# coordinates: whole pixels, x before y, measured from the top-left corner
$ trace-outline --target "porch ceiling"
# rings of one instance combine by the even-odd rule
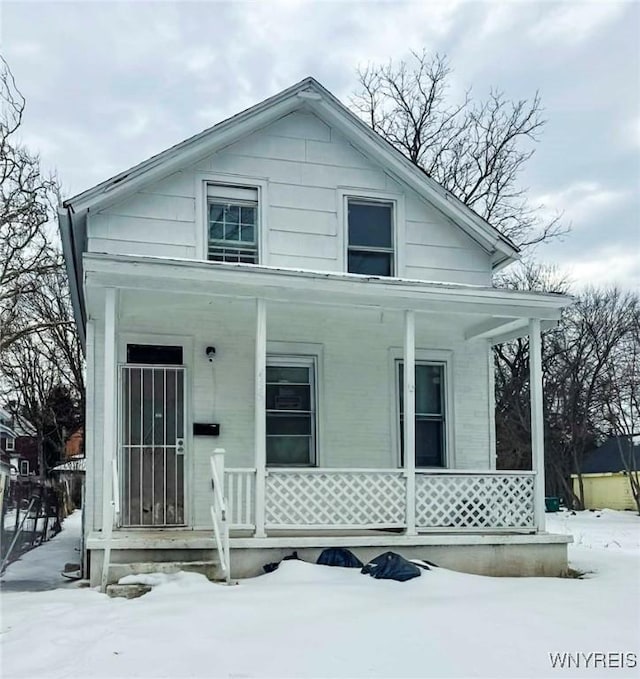
[[[476,286],[436,283],[405,279],[368,278],[351,274],[307,271],[250,265],[221,264],[178,259],[86,254],[84,258],[85,272],[85,291],[89,311],[95,318],[101,315],[104,288],[145,291],[167,294],[245,299],[261,298],[271,302],[377,309],[402,310],[467,317],[466,339],[484,338],[494,340],[527,334],[528,319],[535,318],[554,324],[560,317],[561,309],[572,302],[569,296],[524,292]]]

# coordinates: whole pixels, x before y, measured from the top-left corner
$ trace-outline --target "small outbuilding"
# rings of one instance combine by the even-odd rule
[[[637,510],[628,473],[639,473],[640,449],[639,437],[620,436],[607,439],[602,445],[588,453],[582,467],[582,472],[585,509],[594,509]],[[575,473],[572,477],[574,492],[578,493],[578,477]]]

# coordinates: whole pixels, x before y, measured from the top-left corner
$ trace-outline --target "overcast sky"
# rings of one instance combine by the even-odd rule
[[[413,2],[127,2],[3,2],[1,17],[2,50],[28,103],[22,134],[24,142],[41,154],[44,167],[57,170],[67,196],[75,194],[311,74],[346,103],[356,84],[356,65],[406,57],[409,49],[438,51],[447,54],[454,69],[454,90],[470,87],[480,97],[495,85],[512,98],[530,97],[540,89],[548,122],[537,151],[521,180],[534,200],[551,213],[560,209],[573,231],[562,242],[540,247],[536,257],[556,264],[579,284],[616,282],[628,287],[640,285],[640,2]]]

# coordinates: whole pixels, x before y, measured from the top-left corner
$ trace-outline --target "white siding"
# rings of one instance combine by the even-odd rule
[[[406,222],[399,232],[406,234],[399,260],[405,264],[399,275],[416,279],[477,284],[489,284],[491,267],[489,256],[460,229],[437,210],[365,157],[335,130],[311,114],[296,112],[198,162],[193,166],[154,183],[134,195],[89,216],[88,247],[90,251],[123,254],[141,254],[188,258],[199,257],[205,225],[197,223],[196,203],[201,199],[198,177],[208,172],[229,179],[257,180],[266,184],[266,203],[261,206],[269,230],[261,256],[263,264],[331,271],[344,271],[345,224],[341,223],[340,191],[394,194],[404,203]]]
[[[398,463],[395,415],[395,387],[393,383],[392,352],[403,345],[402,314],[337,308],[268,305],[268,342],[313,343],[322,346],[319,370],[319,465],[331,467],[396,467]],[[220,438],[187,438],[188,512],[195,527],[208,527],[210,502],[209,455],[216,446],[227,449],[227,466],[253,466],[255,304],[209,299],[205,307],[199,297],[176,300],[147,293],[124,293],[120,313],[120,332],[189,335],[193,338],[193,356],[187,355],[190,409],[186,422],[218,422],[221,426]],[[418,316],[416,344],[418,350],[450,350],[454,398],[448,417],[453,418],[455,433],[451,461],[456,468],[490,468],[489,380],[485,341],[464,342],[461,326],[440,317]],[[99,433],[102,427],[103,335],[101,327],[96,328],[94,428]],[[99,480],[94,494],[94,527],[100,528],[101,494]],[[102,469],[100,435],[94,441],[94,469]],[[208,363],[204,350],[207,345],[216,346],[215,363]]]

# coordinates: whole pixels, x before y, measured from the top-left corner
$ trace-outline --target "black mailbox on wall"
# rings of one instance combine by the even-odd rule
[[[220,436],[220,425],[216,423],[211,424],[203,423],[193,423],[193,432],[194,436]]]

